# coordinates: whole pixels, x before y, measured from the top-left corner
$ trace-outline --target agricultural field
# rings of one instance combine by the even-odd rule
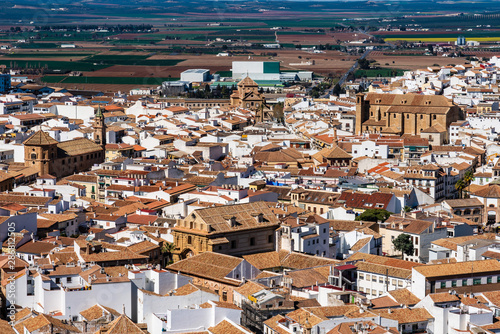
[[[399,55],[395,56],[370,56],[369,59],[372,59],[379,63],[381,67],[392,69],[397,69],[414,70],[426,68],[430,66],[436,66],[434,65],[442,66],[464,64],[468,61],[464,58],[456,58],[437,56],[406,56]]]
[[[420,38],[422,37],[416,38],[400,38],[402,37],[394,38],[386,38],[385,41],[392,42],[400,40],[402,40],[410,42],[420,42],[424,43],[428,42],[428,43],[432,42],[443,43],[451,43],[455,42],[458,36],[456,37],[447,37],[449,38],[443,37],[428,37]],[[478,38],[472,38],[472,40],[480,42],[498,42],[500,41],[500,37],[480,37]]]
[[[42,82],[49,83],[79,84],[92,84],[115,85],[132,85],[141,86],[145,85],[149,86],[156,85],[161,85],[161,83],[165,81],[171,81],[180,79],[178,78],[171,78],[149,77],[105,77],[71,76],[45,76],[42,78]]]
[[[396,48],[397,41],[432,43],[453,43],[459,35],[481,43],[482,51],[464,50],[463,55],[492,56],[500,38],[500,12],[500,1],[484,0],[480,3],[429,0],[396,2],[388,1],[362,1],[339,2],[313,1],[302,2],[288,1],[265,1],[242,3],[226,0],[202,2],[192,0],[159,2],[138,7],[137,3],[109,0],[105,3],[62,1],[59,5],[65,7],[61,12],[57,8],[47,11],[35,0],[26,0],[24,7],[14,3],[1,7],[0,44],[11,48],[0,52],[0,64],[32,75],[42,82],[63,87],[108,90],[120,88],[124,90],[134,86],[155,86],[164,81],[179,78],[182,71],[194,68],[205,68],[224,77],[229,77],[233,61],[254,60],[280,61],[282,71],[311,71],[320,76],[338,78],[351,67],[368,46],[376,48],[368,58],[377,62],[380,69],[354,72],[356,76],[386,76],[429,66],[465,63],[465,58],[450,58],[424,55],[427,48]],[[322,51],[310,52],[297,49],[298,45],[309,48],[315,47]],[[263,44],[275,44],[279,41],[281,49],[266,49]],[[61,44],[75,44],[75,49],[62,49]],[[230,57],[217,57],[220,52],[229,53]],[[424,28],[429,31],[409,31],[415,28]],[[82,72],[75,76],[69,76],[69,72]],[[397,26],[403,31],[391,31]]]

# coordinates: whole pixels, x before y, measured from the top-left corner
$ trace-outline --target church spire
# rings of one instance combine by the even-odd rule
[[[100,105],[99,103],[94,119],[94,142],[99,145],[100,145],[104,148],[106,144],[106,130],[105,119],[101,109]]]
[[[96,113],[95,115],[96,119],[98,116],[99,118],[103,116],[101,109],[100,104],[98,104],[98,108]]]

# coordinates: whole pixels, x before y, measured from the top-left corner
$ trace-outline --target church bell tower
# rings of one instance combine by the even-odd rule
[[[106,127],[104,117],[102,113],[100,105],[99,105],[96,113],[94,119],[94,142],[99,145],[101,145],[104,150],[106,143]]]

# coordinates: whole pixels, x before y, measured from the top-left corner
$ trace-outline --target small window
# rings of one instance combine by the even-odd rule
[[[481,278],[474,278],[473,281],[473,285],[480,285],[481,283]]]
[[[250,246],[254,246],[255,244],[255,238],[253,237],[251,238],[250,239]]]
[[[463,279],[465,280],[462,280],[462,286],[467,286],[468,284],[467,279]]]
[[[441,289],[445,289],[446,287],[446,282],[441,282]]]
[[[232,240],[231,243],[231,248],[234,249],[237,247],[237,241],[236,240]]]

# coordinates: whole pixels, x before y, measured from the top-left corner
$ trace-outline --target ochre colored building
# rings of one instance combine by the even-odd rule
[[[266,202],[256,202],[243,204],[221,206],[195,210],[176,226],[172,228],[172,232],[176,249],[174,253],[174,260],[182,259],[205,252],[213,252],[235,256],[240,256],[260,252],[273,251],[275,243],[274,234],[280,223]]]
[[[464,118],[461,108],[445,97],[440,95],[428,96],[430,95],[404,94],[386,94],[368,93],[366,96],[361,93],[356,95],[356,134],[371,133],[392,134],[401,135],[405,134],[418,135],[429,132],[433,129],[441,129],[446,132],[451,123]]]
[[[235,107],[245,108],[251,110],[256,111],[256,122],[262,121],[264,117],[265,99],[265,95],[259,92],[259,88],[257,83],[249,77],[247,77],[242,80],[237,85],[238,89],[234,91],[230,98],[230,104]]]
[[[106,127],[104,123],[104,118],[99,108],[95,116],[94,133],[95,142],[85,138],[77,138],[63,142],[59,142],[51,137],[48,133],[40,130],[34,134],[24,142],[25,162],[25,167],[32,167],[38,170],[40,175],[49,174],[59,178],[88,170],[95,164],[103,163],[104,159],[104,147],[106,143]]]

